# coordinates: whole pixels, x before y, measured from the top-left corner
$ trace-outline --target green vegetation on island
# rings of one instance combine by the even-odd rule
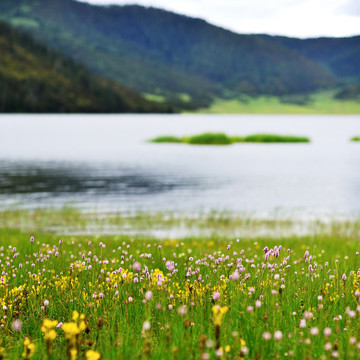
[[[264,134],[256,134],[244,136],[229,136],[223,133],[206,133],[197,135],[184,137],[166,136],[160,136],[150,140],[150,142],[159,143],[182,143],[194,145],[228,145],[236,143],[306,143],[310,142],[310,138],[288,135]]]
[[[356,136],[352,138],[351,137],[351,141],[358,142],[356,141],[360,141],[360,136]]]

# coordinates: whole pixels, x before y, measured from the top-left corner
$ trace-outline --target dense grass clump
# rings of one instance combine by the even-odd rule
[[[245,142],[262,143],[300,143],[306,142],[306,143],[310,142],[309,138],[305,137],[290,136],[286,135],[266,134],[253,134],[255,135],[250,135],[245,137],[243,141]]]
[[[184,138],[184,142],[194,145],[228,145],[233,143],[231,139],[226,134],[222,133],[206,133],[198,135],[197,135]]]
[[[173,136],[161,136],[154,139],[150,140],[151,142],[162,143],[185,143],[193,145],[229,145],[235,143],[243,143],[245,142],[254,143],[306,143],[310,142],[310,139],[306,137],[291,136],[287,135],[265,134],[257,134],[245,136],[229,136],[223,133],[206,133],[197,135],[180,138]]]
[[[352,138],[351,137],[351,141],[360,141],[360,136],[356,136]]]
[[[155,138],[151,140],[150,141],[150,142],[159,143],[179,143],[183,142],[182,139],[174,136],[170,136],[164,135],[166,136],[160,136]]]

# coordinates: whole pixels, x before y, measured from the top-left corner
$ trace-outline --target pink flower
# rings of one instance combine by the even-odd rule
[[[214,292],[213,296],[213,300],[216,301],[220,298],[220,293],[218,292]]]
[[[310,334],[313,336],[315,336],[319,334],[319,332],[318,328],[315,327],[310,329]]]
[[[282,340],[283,336],[282,332],[280,330],[276,330],[278,331],[275,331],[274,335],[274,339],[277,341],[278,341]]]
[[[148,302],[149,301],[151,300],[153,295],[152,291],[148,290],[145,294],[145,298]]]
[[[18,319],[17,319],[13,322],[12,327],[12,329],[16,332],[20,332],[21,330],[22,324],[20,320]]]

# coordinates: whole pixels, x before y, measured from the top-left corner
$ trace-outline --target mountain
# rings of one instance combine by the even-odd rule
[[[255,95],[278,95],[305,94],[323,89],[328,89],[360,81],[358,64],[360,43],[360,37],[341,39],[309,39],[305,40],[261,35],[240,35],[212,25],[200,19],[195,19],[159,9],[136,6],[96,6],[71,0],[0,0],[0,19],[29,32],[49,46],[84,63],[89,70],[96,74],[110,78],[152,98],[168,102],[177,108],[190,109],[207,106],[216,98],[231,98],[240,94]]]
[[[77,64],[73,61],[65,58],[57,52],[50,51],[45,47],[36,43],[30,36],[12,28],[8,25],[0,22],[0,112],[143,112],[162,112],[166,109],[158,104],[147,101],[132,91],[110,81],[90,74],[82,65]]]
[[[293,50],[307,58],[308,58],[324,66],[336,76],[339,77],[345,81],[360,81],[360,36],[353,36],[355,37],[343,38],[330,38],[298,39],[283,37],[275,37],[274,40],[281,45]]]

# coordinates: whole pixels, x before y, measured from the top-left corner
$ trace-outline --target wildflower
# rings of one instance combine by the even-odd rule
[[[271,338],[271,333],[269,332],[264,332],[262,335],[263,339],[266,341],[270,340]]]
[[[43,306],[47,306],[45,307],[49,306],[49,300],[45,300],[43,304],[45,305]]]
[[[149,301],[151,300],[153,295],[152,291],[148,290],[145,294],[145,298],[148,302]]]
[[[356,338],[355,337],[351,337],[349,340],[349,344],[351,345],[355,345],[356,343]]]
[[[180,306],[178,310],[179,315],[184,316],[186,314],[187,310],[186,305],[182,305],[184,306]]]
[[[72,316],[72,320],[75,321],[79,318],[79,313],[75,310],[74,312],[73,310]]]
[[[278,331],[275,331],[274,335],[274,339],[277,341],[278,341],[282,340],[283,336],[282,332],[280,330],[276,330]]]
[[[27,336],[24,341],[23,345],[24,351],[23,349],[22,357],[27,360],[32,358],[35,352],[35,348],[36,348],[34,343],[31,343],[30,339]]]
[[[50,320],[46,318],[43,322],[41,329],[42,333],[43,332],[46,344],[46,348],[48,355],[50,355],[52,350],[51,349],[53,340],[57,337],[57,333],[56,332],[53,328],[57,326],[58,322],[55,320]]]
[[[315,336],[319,334],[319,331],[317,327],[312,328],[310,330],[310,334],[313,336]]]
[[[346,274],[343,274],[342,276],[342,280],[345,281],[347,280],[347,278]]]
[[[232,280],[237,281],[239,280],[240,276],[238,269],[237,271],[236,269],[232,275]]]
[[[70,338],[70,339],[80,334],[80,330],[78,326],[75,322],[67,322],[69,323],[64,323],[61,328],[64,331],[66,338]]]
[[[145,321],[143,324],[143,330],[145,331],[149,331],[151,327],[150,323],[149,321]]]
[[[327,337],[330,336],[332,332],[331,328],[327,327],[323,330],[324,337],[325,336]]]
[[[300,322],[299,327],[301,328],[305,328],[306,326],[306,320],[305,319],[301,319]]]
[[[89,360],[99,360],[101,358],[101,354],[99,352],[92,350],[88,350],[85,355],[86,355],[86,359]]]
[[[220,293],[218,292],[214,292],[213,296],[213,300],[216,301],[220,298]]]
[[[20,320],[18,319],[17,319],[13,322],[12,327],[12,329],[16,332],[20,332],[22,327],[22,324]]]
[[[217,357],[222,357],[223,355],[223,349],[221,348],[217,348],[219,349],[216,349],[215,353]]]
[[[212,307],[212,311],[214,315],[213,321],[214,325],[216,325],[221,326],[225,315],[229,308],[227,306],[223,307],[222,307],[215,305]]]

